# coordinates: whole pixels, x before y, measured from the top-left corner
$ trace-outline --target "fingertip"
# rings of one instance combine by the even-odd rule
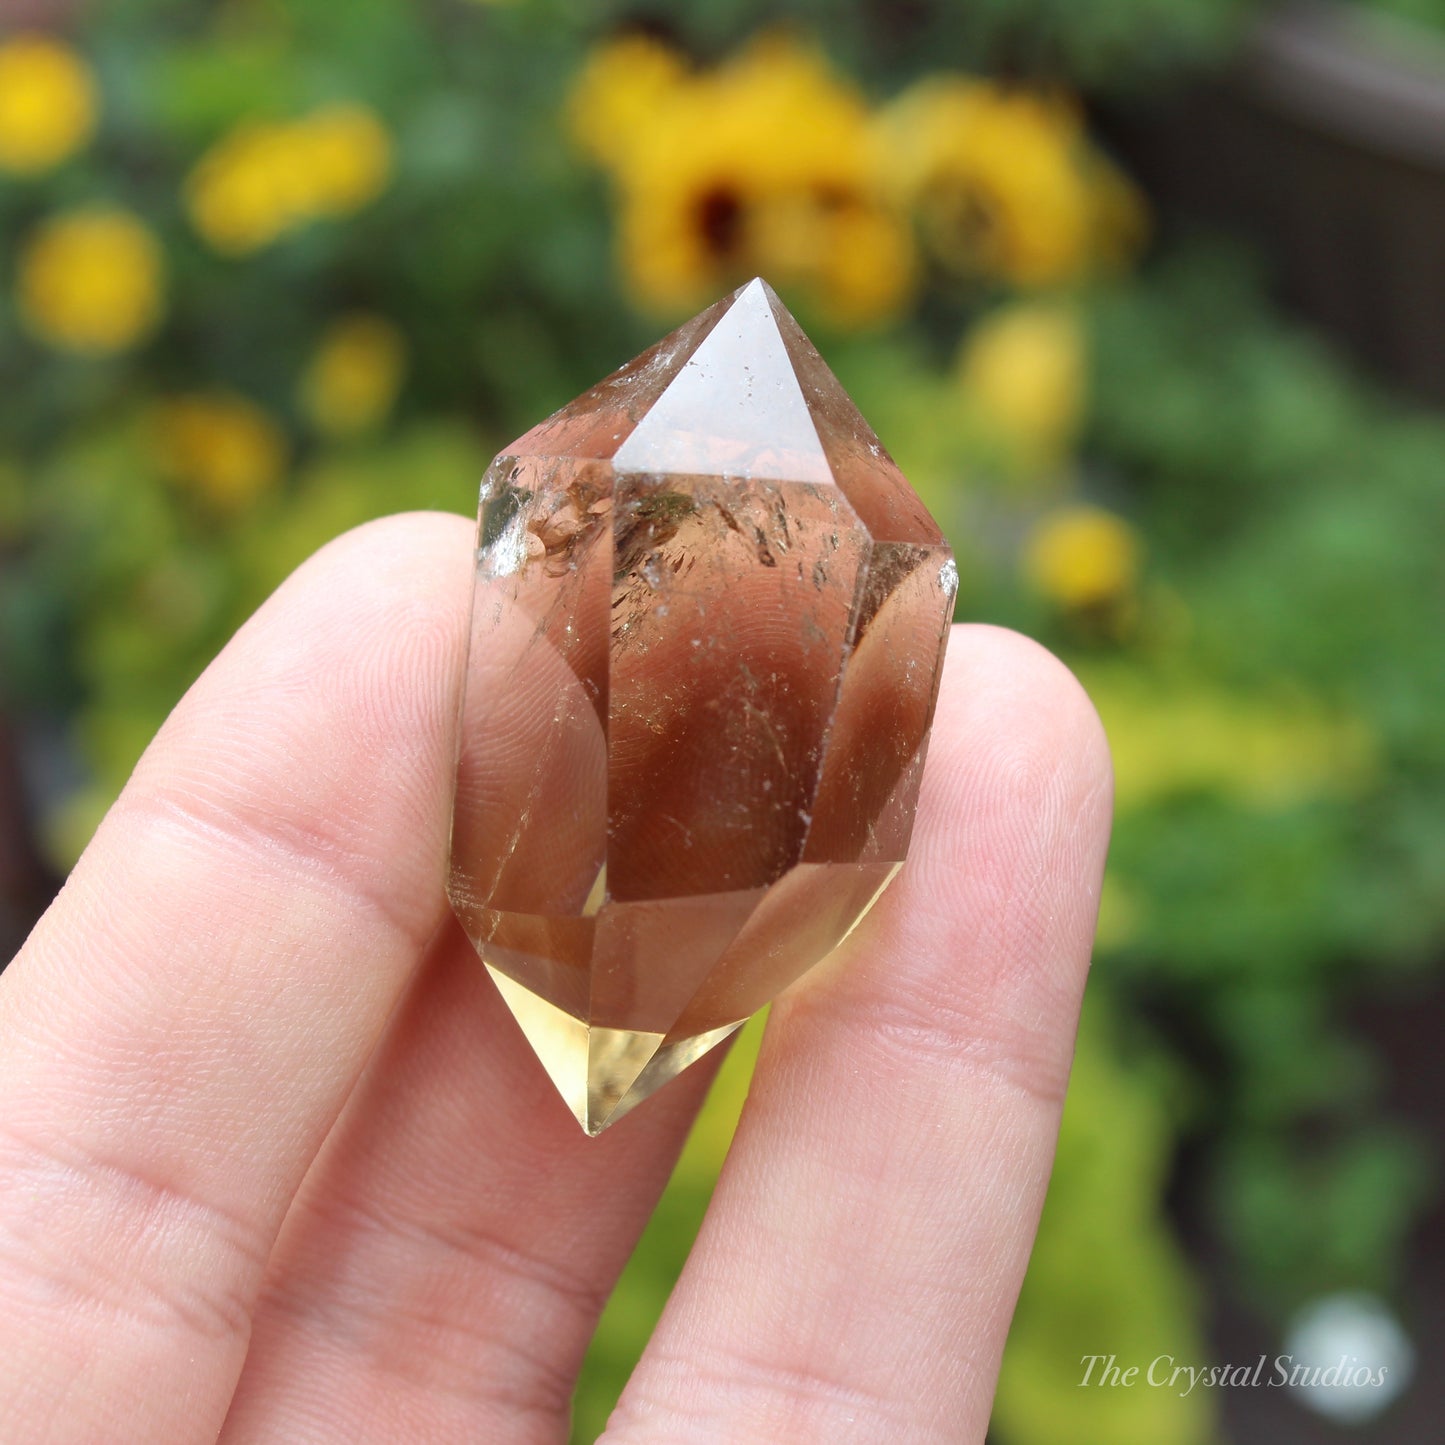
[[[1051,838],[1101,853],[1111,814],[1112,769],[1106,737],[1092,702],[1074,674],[1048,649],[1016,632],[987,625],[961,625],[952,631],[933,729],[908,872],[944,910],[954,902],[959,871],[996,879],[1000,889]]]
[[[963,744],[977,748],[982,740],[997,750],[1001,759],[1032,760],[1048,768],[1059,767],[1079,794],[1112,793],[1112,763],[1106,734],[1094,704],[1077,676],[1058,656],[1036,641],[1014,630],[986,624],[959,624],[952,629],[934,734],[935,744],[944,748],[948,767]]]
[[[272,616],[281,609],[293,614],[286,629],[298,643],[354,638],[362,621],[373,623],[389,615],[408,622],[425,621],[438,610],[442,627],[455,631],[456,619],[464,610],[470,593],[472,524],[459,515],[431,510],[389,515],[360,524],[328,541],[295,569],[238,632],[236,642],[244,646],[251,632],[267,632],[267,645],[276,645]]]

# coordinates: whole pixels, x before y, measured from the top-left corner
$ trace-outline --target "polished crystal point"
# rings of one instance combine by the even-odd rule
[[[951,554],[932,518],[777,296],[757,279],[703,313],[522,437],[493,461],[482,484],[470,654],[462,706],[449,887],[454,910],[543,1066],[585,1129],[594,1135],[693,1062],[827,954],[858,924],[905,859],[957,579]]]

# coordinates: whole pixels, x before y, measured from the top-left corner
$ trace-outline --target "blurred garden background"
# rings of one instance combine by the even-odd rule
[[[1201,1445],[1215,1441],[1438,1441],[1445,1412],[1445,1184],[1437,1144],[1445,1108],[1445,385],[1445,0],[1382,0],[1283,11],[1242,0],[803,0],[564,4],[561,0],[0,0],[0,958],[18,945],[168,709],[240,621],[311,550],[357,521],[418,506],[468,512],[494,450],[739,281],[761,272],[778,287],[947,530],[960,559],[959,616],[1020,626],[1066,656],[1096,699],[1116,752],[1118,815],[1093,978],[1050,1200],[1009,1346],[991,1437],[1002,1445]],[[595,1438],[686,1254],[745,1094],[757,1023],[737,1047],[602,1326],[577,1398],[576,1441]],[[1236,1363],[1283,1352],[1390,1365],[1389,1389],[1079,1389],[1082,1356]]]

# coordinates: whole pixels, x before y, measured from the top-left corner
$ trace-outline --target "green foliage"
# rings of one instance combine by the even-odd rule
[[[1438,722],[1445,696],[1434,629],[1426,621],[1445,612],[1445,576],[1438,567],[1439,505],[1434,486],[1445,458],[1445,427],[1362,388],[1318,343],[1274,321],[1244,266],[1214,251],[1177,258],[1150,280],[1102,299],[1095,314],[1096,394],[1089,450],[1126,475],[1156,563],[1189,616],[1188,641],[1157,644],[1131,666],[1131,686],[1094,659],[1081,660],[1106,717],[1140,746],[1120,753],[1121,807],[1111,861],[1112,881],[1133,903],[1129,929],[1106,953],[1104,969],[1151,1010],[1174,1020],[1178,1046],[1197,1072],[1218,1165],[1214,1195],[1222,1228],[1256,1300],[1275,1312],[1333,1284],[1380,1288],[1395,1284],[1411,1213],[1425,1188],[1419,1143],[1381,1125],[1377,1103],[1385,1067],[1348,1028],[1351,1000],[1436,962],[1445,925],[1445,761]],[[1136,681],[1141,663],[1165,689],[1209,687],[1274,713],[1283,751],[1255,772],[1240,712],[1171,716]],[[1229,761],[1217,777],[1143,767],[1150,737],[1161,754],[1198,755],[1198,730],[1221,724]],[[1316,698],[1314,721],[1299,710],[1300,697]]]
[[[1397,48],[1405,45],[1417,50],[1420,42],[1412,28],[1418,27],[1428,31],[1445,31],[1445,4],[1440,0],[1356,0],[1363,8],[1402,23],[1403,29],[1398,33],[1381,36],[1387,42],[1393,42]]]
[[[1004,1445],[1199,1445],[1214,1438],[1213,1405],[1203,1390],[1181,1398],[1176,1392],[1151,1386],[1081,1388],[1087,1356],[1115,1354],[1123,1365],[1146,1366],[1162,1354],[1189,1362],[1206,1358],[1198,1326],[1196,1288],[1177,1245],[1159,1217],[1176,1124],[1167,1069],[1160,1060],[1124,1055],[1104,996],[1096,989],[1085,1008],[1053,1179],[1037,1242],[1008,1342],[990,1433]]]
[[[1109,0],[1084,6],[1065,0],[981,0],[969,5],[923,0],[905,6],[870,3],[839,6],[824,0],[790,0],[782,5],[753,0],[706,0],[686,7],[669,7],[659,25],[701,55],[718,55],[761,26],[780,22],[797,24],[820,35],[851,71],[882,83],[942,67],[1052,79],[1103,89],[1137,88],[1226,56],[1251,0]],[[631,0],[615,0],[607,11],[621,22],[640,16],[658,24],[659,7],[640,7]]]
[[[1213,1200],[1223,1238],[1238,1256],[1252,1263],[1248,1294],[1267,1307],[1304,1304],[1311,1298],[1338,1289],[1372,1288],[1387,1292],[1397,1287],[1398,1263],[1419,1210],[1427,1201],[1436,1182],[1422,1158],[1417,1140],[1401,1131],[1372,1125],[1342,1133],[1326,1143],[1284,1140],[1265,1130],[1241,1132],[1223,1147]]]

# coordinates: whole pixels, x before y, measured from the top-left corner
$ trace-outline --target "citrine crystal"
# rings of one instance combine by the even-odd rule
[[[449,890],[457,916],[555,1085],[589,1134],[597,1133],[702,1055],[833,949],[859,923],[906,856],[956,582],[953,560],[936,524],[776,294],[758,279],[712,307],[523,436],[493,461],[482,484],[470,654],[462,706]]]

